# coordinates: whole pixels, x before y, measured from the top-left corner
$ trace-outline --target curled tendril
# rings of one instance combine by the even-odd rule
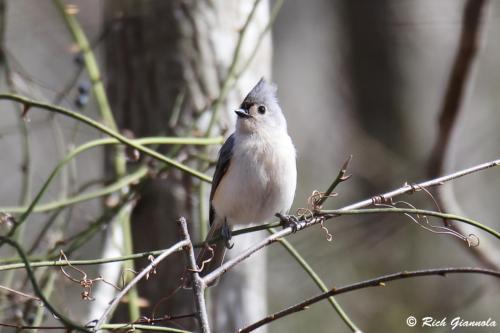
[[[308,204],[308,208],[301,208],[297,209],[296,214],[299,218],[306,221],[310,221],[314,218],[319,219],[319,222],[322,229],[325,232],[327,241],[331,243],[333,236],[325,225],[325,218],[322,216],[316,216],[315,212],[318,212],[321,208],[320,202],[325,198],[325,193],[315,190],[307,199]],[[332,197],[337,196],[337,193],[332,193],[327,196]]]
[[[466,241],[469,247],[475,247],[479,246],[480,242],[480,240],[478,236],[474,234],[469,234],[467,238],[466,237]]]
[[[466,236],[449,227],[445,226],[440,226],[432,224],[429,219],[426,215],[418,214],[413,214],[405,213],[403,214],[409,218],[419,226],[428,231],[433,233],[440,234],[447,234],[458,238],[467,243],[469,247],[475,247],[479,245],[479,239],[476,235],[472,234]],[[408,202],[404,201],[398,201],[393,203],[391,199],[390,204],[376,204],[376,206],[380,206],[384,207],[395,208],[401,207],[401,205],[416,209],[416,207]]]
[[[63,266],[60,267],[61,272],[71,281],[76,283],[80,285],[83,289],[81,293],[81,299],[88,301],[92,301],[95,299],[92,295],[92,287],[95,282],[101,281],[113,287],[118,290],[121,289],[112,283],[105,280],[102,276],[97,276],[99,277],[93,279],[89,279],[86,272],[72,265],[67,258],[64,252],[61,249],[59,260],[60,261],[64,260],[69,267],[83,275],[82,278],[78,279],[74,277],[65,270]]]
[[[330,233],[328,228],[324,225],[325,220],[323,217],[320,222],[321,227],[325,233],[326,235],[326,239],[329,243],[330,242],[333,240],[333,235]]]
[[[206,264],[210,263],[214,257],[214,249],[210,245],[206,244],[205,249],[209,251],[209,255],[210,254],[208,258],[202,261],[201,265],[198,268],[197,272],[202,272]]]
[[[314,216],[314,212],[307,208],[298,208],[296,212],[296,214],[299,219],[303,219],[307,221],[311,220]]]
[[[309,209],[315,212],[321,209],[322,208],[321,203],[324,199],[325,198],[330,197],[334,197],[338,195],[337,193],[333,192],[328,195],[327,196],[325,192],[321,192],[317,190],[314,190],[307,200]]]
[[[156,265],[153,265],[152,269],[146,274],[146,280],[148,280],[151,273],[152,275],[157,274],[156,267]],[[148,260],[152,263],[153,263],[155,258],[154,257],[153,255],[149,255],[148,258]]]

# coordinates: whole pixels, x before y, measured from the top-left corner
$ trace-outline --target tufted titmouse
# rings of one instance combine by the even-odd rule
[[[211,188],[209,217],[210,227],[207,237],[207,241],[221,235],[220,240],[211,246],[213,253],[207,247],[201,251],[197,260],[199,267],[204,266],[201,275],[206,275],[221,265],[226,251],[226,247],[230,248],[229,242],[232,226],[237,225],[260,224],[269,220],[276,214],[286,214],[292,205],[296,186],[296,151],[291,139],[287,132],[286,120],[278,103],[276,95],[276,87],[261,79],[245,98],[239,109],[235,110],[237,117],[235,132],[230,135],[220,150]]]

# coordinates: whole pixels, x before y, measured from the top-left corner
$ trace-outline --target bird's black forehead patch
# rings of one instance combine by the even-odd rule
[[[240,107],[241,109],[248,110],[255,104],[254,102],[249,100],[245,99],[242,103]]]

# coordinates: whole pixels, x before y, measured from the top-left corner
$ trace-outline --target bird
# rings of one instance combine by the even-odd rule
[[[206,245],[199,253],[197,263],[202,277],[221,266],[227,249],[233,247],[230,242],[233,226],[245,226],[264,223],[276,216],[287,214],[293,203],[297,181],[296,150],[287,130],[287,122],[278,102],[276,85],[272,84],[261,78],[244,99],[239,108],[234,111],[237,116],[235,131],[226,139],[219,152],[210,193],[209,218],[210,228],[206,237]],[[207,244],[214,239],[219,239],[213,244]]]

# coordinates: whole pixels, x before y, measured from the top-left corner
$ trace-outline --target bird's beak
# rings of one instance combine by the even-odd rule
[[[236,113],[238,117],[243,118],[252,118],[252,116],[250,115],[248,110],[242,109],[238,109],[234,111],[236,112],[234,113]]]

